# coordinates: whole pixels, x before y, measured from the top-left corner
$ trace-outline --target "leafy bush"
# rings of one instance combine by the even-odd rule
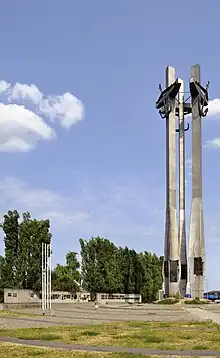
[[[179,299],[174,298],[170,297],[171,298],[166,298],[161,300],[156,303],[158,304],[175,304],[179,302]]]
[[[177,292],[178,293],[169,295],[169,298],[173,298],[179,300],[184,298],[181,294]]]
[[[194,305],[201,304],[208,304],[211,302],[203,300],[202,300],[195,298],[193,299],[186,300],[185,299],[184,304],[190,304]]]

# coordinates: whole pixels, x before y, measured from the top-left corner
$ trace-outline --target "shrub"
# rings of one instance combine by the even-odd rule
[[[200,304],[206,304],[210,303],[209,301],[197,299],[198,298],[195,298],[193,299],[186,300],[185,299],[184,304],[191,304],[195,305]]]
[[[179,302],[179,299],[174,298],[170,297],[169,298],[165,298],[157,302],[157,304],[175,304]]]
[[[169,299],[170,298],[178,299],[179,300],[184,298],[181,294],[177,292],[178,293],[169,295]]]

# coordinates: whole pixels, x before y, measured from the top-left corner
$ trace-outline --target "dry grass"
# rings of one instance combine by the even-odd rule
[[[205,329],[195,330],[190,330],[192,323],[187,324],[183,323],[168,324],[165,327],[165,323],[129,322],[119,322],[119,323],[99,325],[100,326],[59,327],[41,328],[8,330],[1,330],[0,335],[16,337],[21,339],[38,340],[55,341],[67,343],[100,346],[113,346],[132,347],[149,348],[185,350],[220,350],[220,329],[217,329],[217,325],[201,323],[194,323],[193,326],[198,326]],[[181,326],[189,328],[186,330],[175,330],[175,328]],[[206,327],[213,328],[213,330],[205,330]]]
[[[27,313],[20,311],[5,310],[1,310],[0,313],[0,318],[3,317],[3,318],[6,317],[6,318],[9,317],[37,317],[38,315],[38,317],[41,315],[32,313]]]
[[[177,322],[158,322],[142,321],[138,322],[132,321],[127,322],[128,327],[129,326],[136,327],[136,326],[140,327],[159,328],[167,328],[172,329],[180,328],[178,329],[184,328],[184,329],[188,328],[190,331],[190,328],[194,329],[195,328],[203,330],[204,329],[209,329],[211,328],[216,330],[220,330],[220,325],[213,323],[209,321],[206,322],[202,321],[191,321],[187,322],[183,321]]]
[[[131,354],[125,353],[109,353],[99,352],[101,353],[95,352],[94,353],[86,352],[68,351],[57,349],[42,348],[34,347],[30,347],[19,345],[12,344],[8,343],[0,343],[1,358],[34,358],[39,357],[52,358],[139,358],[144,356],[142,355]],[[150,357],[158,358],[155,356],[147,356]],[[159,357],[162,358],[162,356]]]

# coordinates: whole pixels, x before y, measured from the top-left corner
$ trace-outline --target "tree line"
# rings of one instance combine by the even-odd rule
[[[162,272],[163,256],[160,257],[147,251],[138,253],[133,249],[118,247],[108,239],[97,236],[87,240],[79,238],[81,262],[80,264],[77,253],[71,251],[66,254],[66,261],[64,265],[59,264],[52,270],[52,289],[73,292],[79,291],[79,286],[91,294],[91,298],[95,299],[97,293],[141,293],[143,302],[149,302],[155,300],[157,296],[158,290],[162,288]],[[1,226],[4,233],[4,256],[0,256],[0,288],[10,288],[31,289],[37,291],[41,291],[41,258],[42,242],[51,243],[50,220],[40,220],[32,219],[30,213],[24,213],[20,216],[18,212],[15,210],[5,214]]]

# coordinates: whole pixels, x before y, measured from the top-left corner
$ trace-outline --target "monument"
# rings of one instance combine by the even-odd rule
[[[191,67],[190,87],[191,103],[187,103],[184,97],[184,83],[182,79],[175,77],[175,68],[168,66],[166,69],[166,88],[163,92],[160,84],[161,95],[155,104],[162,118],[166,119],[166,214],[163,273],[165,296],[179,293],[184,296],[186,295],[187,280],[190,287],[190,293],[192,297],[203,297],[204,289],[205,259],[205,252],[202,198],[202,145],[201,118],[207,114],[208,96],[207,88],[203,88],[200,83],[200,66],[196,65]],[[185,211],[185,133],[189,128],[189,123],[186,130],[184,126],[184,115],[192,113],[192,202],[190,226],[189,251],[188,269],[187,265],[186,234]],[[179,197],[178,228],[177,225],[176,184],[176,164],[177,160],[176,151],[176,132],[179,133],[178,143],[179,157],[178,165],[179,179]],[[176,117],[178,117],[178,127],[176,130]]]
[[[184,123],[184,81],[182,80],[180,81],[181,85],[178,95],[178,105],[176,113],[178,117],[178,124],[179,128],[176,130],[179,134],[178,142],[179,146],[179,223],[178,238],[178,242],[180,246],[180,251],[181,273],[179,290],[181,296],[185,296],[186,292],[187,282],[187,260],[186,237],[186,233],[185,210],[185,133],[189,128],[189,123],[186,129]]]
[[[204,228],[203,211],[202,188],[202,123],[201,119],[207,114],[208,110],[206,107],[208,104],[208,85],[206,89],[201,86],[200,81],[200,65],[196,65],[191,67],[190,88],[192,111],[192,198],[190,222],[189,249],[188,265],[189,267],[189,279],[190,293],[191,297],[202,298],[204,294],[205,274],[205,251]]]
[[[165,295],[175,294],[175,293],[179,292],[180,268],[180,253],[178,239],[177,217],[176,198],[176,97],[179,91],[181,84],[179,79],[175,80],[175,69],[171,67],[166,67],[166,88],[163,92],[161,88],[161,94],[156,104],[156,108],[160,110],[161,117],[166,119],[166,210],[165,233],[164,256],[164,264],[163,271]]]

